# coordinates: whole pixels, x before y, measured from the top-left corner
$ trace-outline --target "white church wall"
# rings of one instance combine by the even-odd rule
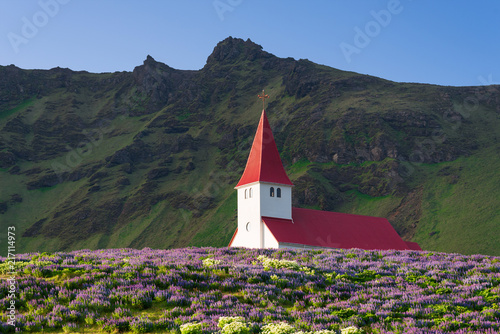
[[[262,221],[261,217],[264,216],[287,219],[291,219],[292,202],[291,201],[292,192],[291,186],[286,186],[280,185],[257,182],[252,184],[241,187],[237,189],[238,203],[238,231],[232,243],[232,247],[265,248],[279,248],[279,243]],[[274,196],[270,196],[270,190],[272,186],[274,189]],[[280,189],[281,197],[278,197],[278,188]]]
[[[267,226],[267,225],[263,223],[263,248],[279,248],[279,244],[278,242]]]
[[[320,249],[329,249],[329,247],[325,247],[315,246],[306,245],[290,243],[279,243],[279,247],[277,248],[284,249],[303,249],[307,250]]]
[[[240,238],[239,227],[238,230],[236,233],[236,234],[232,240],[231,244],[230,242],[230,247],[244,247],[242,243],[241,236]]]
[[[292,187],[290,186],[281,185],[264,183],[260,183],[260,187],[259,187],[261,199],[261,212],[262,216],[275,217],[275,218],[292,219]],[[272,186],[274,189],[274,197],[270,197],[270,190]],[[277,190],[279,187],[281,190],[281,197],[277,197]]]
[[[262,248],[262,227],[260,211],[260,192],[258,189],[258,184],[254,184],[246,186],[237,189],[238,203],[238,232],[232,245],[235,247]],[[246,199],[245,196],[245,189],[246,191]]]

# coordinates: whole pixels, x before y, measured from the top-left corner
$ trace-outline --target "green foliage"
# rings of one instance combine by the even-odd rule
[[[280,269],[284,268],[292,270],[297,270],[301,269],[301,268],[297,262],[292,260],[280,259],[275,259],[267,257],[263,255],[258,255],[258,259],[262,264],[265,270],[269,270],[271,268]]]
[[[363,330],[358,328],[354,326],[352,326],[342,329],[341,330],[341,334],[362,334],[363,332]]]
[[[227,317],[221,316],[218,320],[218,327],[222,329],[226,325],[230,323],[237,322],[245,322],[245,319],[242,317]]]
[[[79,332],[79,330],[77,326],[74,324],[70,323],[68,324],[63,326],[62,328],[64,333],[75,333]]]
[[[121,322],[111,323],[107,323],[103,325],[103,330],[110,333],[123,332],[127,331],[130,329],[130,325],[128,321],[123,321]],[[140,329],[139,331],[139,326],[135,325],[137,326],[134,326],[135,330],[132,331],[135,333],[141,333]]]
[[[146,333],[150,332],[154,329],[154,325],[153,324],[149,319],[145,318],[144,318],[137,321],[134,321],[129,324],[130,328],[133,333]],[[195,334],[192,332],[190,332],[190,334]],[[181,333],[183,334],[182,331],[181,329]]]
[[[23,270],[23,269],[27,264],[27,262],[20,262],[18,261],[14,263],[10,263],[6,261],[7,262],[0,263],[0,274],[2,274],[4,275],[10,272],[18,272]]]
[[[232,321],[232,322],[225,324],[222,328],[221,333],[224,334],[247,334],[251,333],[249,328],[244,322],[240,321]]]
[[[354,282],[365,282],[373,280],[381,277],[381,275],[377,274],[375,271],[371,270],[364,270],[363,272],[357,273],[353,276],[348,274],[337,275],[334,279],[340,280],[342,279]],[[331,282],[333,279],[333,274],[328,275]]]
[[[448,288],[439,288],[435,290],[435,293],[441,295],[448,294],[452,292],[452,289]]]
[[[180,330],[181,334],[201,334],[202,332],[202,324],[198,323],[186,323],[180,326]]]
[[[131,315],[132,313],[127,309],[118,308],[113,311],[112,316],[117,319],[120,319]]]
[[[488,302],[500,302],[500,296],[499,294],[492,291],[494,289],[492,288],[487,288],[489,289],[482,290],[476,294],[479,296],[481,296]]]
[[[215,267],[221,263],[221,261],[220,260],[216,260],[212,258],[209,257],[202,260],[203,266],[207,268],[210,268]]]
[[[24,330],[27,332],[38,332],[42,330],[42,325],[37,323],[31,323],[24,326]],[[63,329],[64,331],[64,327],[66,327],[68,326],[64,326]],[[14,327],[13,330],[12,332],[14,332]]]
[[[279,322],[281,323],[270,323],[266,325],[261,328],[261,333],[264,334],[291,334],[295,332],[295,328],[292,326],[284,322]]]
[[[333,311],[331,315],[335,315],[342,319],[347,319],[356,314],[356,311],[353,310],[349,308],[345,308],[347,309],[342,309]]]
[[[423,288],[428,287],[437,287],[438,285],[437,281],[433,278],[428,276],[422,275],[417,275],[413,274],[411,275],[407,275],[405,279],[407,282],[416,283],[421,287]],[[447,292],[444,289],[443,292]]]

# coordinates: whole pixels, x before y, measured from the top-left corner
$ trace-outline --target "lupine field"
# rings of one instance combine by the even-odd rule
[[[310,251],[258,250],[217,248],[187,248],[170,250],[134,249],[84,250],[66,253],[42,254],[35,253],[18,255],[16,259],[16,326],[9,325],[8,308],[11,304],[9,293],[10,284],[6,259],[0,257],[0,307],[1,313],[0,332],[89,333],[110,332],[195,334],[218,332],[224,334],[288,334],[297,332],[334,333],[500,333],[500,257],[405,251],[326,250]]]

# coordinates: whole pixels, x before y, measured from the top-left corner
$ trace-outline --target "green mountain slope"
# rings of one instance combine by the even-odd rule
[[[267,110],[281,157],[295,185],[293,192],[294,205],[298,206],[387,217],[405,239],[417,241],[426,249],[450,252],[500,254],[500,215],[498,210],[500,179],[495,167],[499,161],[500,87],[448,87],[394,82],[326,67],[308,61],[277,58],[250,41],[228,38],[217,45],[200,71],[178,71],[149,57],[132,72],[94,74],[57,68],[49,70],[23,70],[14,66],[0,67],[0,222],[3,230],[12,225],[16,226],[17,238],[16,247],[19,252],[119,247],[227,246],[236,226],[236,197],[233,188],[243,170],[261,110],[257,95],[263,88],[270,97]],[[2,243],[6,240],[6,233],[0,233]]]

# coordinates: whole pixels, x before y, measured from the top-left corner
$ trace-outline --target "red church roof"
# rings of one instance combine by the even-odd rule
[[[383,218],[323,211],[298,208],[292,208],[292,220],[267,217],[261,218],[279,243],[287,243],[320,247],[341,248],[379,249],[384,250],[392,249],[399,250],[420,249],[416,243],[407,244],[397,233],[390,224],[387,219]]]
[[[293,185],[286,173],[283,167],[266,114],[264,109],[263,110],[246,166],[243,175],[235,188],[258,181],[289,185]]]
[[[409,248],[409,249],[413,250],[422,251],[422,249],[419,245],[418,243],[414,242],[406,241],[406,243]]]

